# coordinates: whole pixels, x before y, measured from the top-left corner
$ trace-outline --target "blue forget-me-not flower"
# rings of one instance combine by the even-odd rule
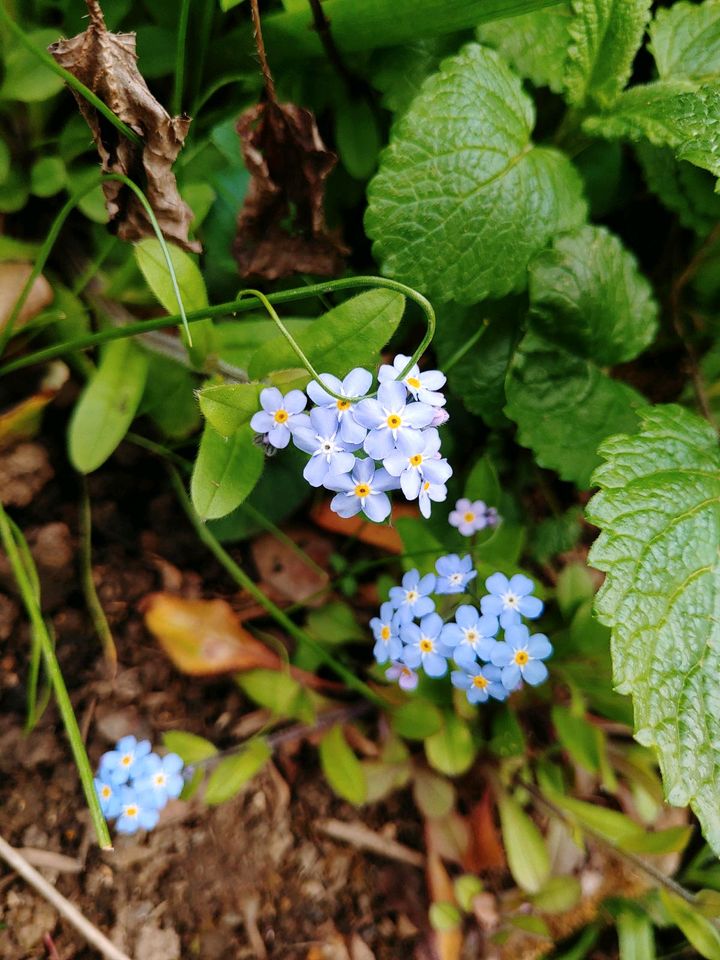
[[[455,554],[451,554],[438,559],[436,566],[438,577],[436,593],[441,594],[447,594],[462,593],[470,581],[477,576],[477,571],[472,568],[472,558],[468,555],[462,558]]]
[[[506,628],[521,623],[521,616],[531,619],[539,617],[543,609],[543,604],[540,599],[531,595],[534,589],[533,580],[520,573],[508,579],[503,573],[497,572],[487,578],[485,585],[490,594],[482,598],[481,605],[483,613],[498,616],[502,627]]]

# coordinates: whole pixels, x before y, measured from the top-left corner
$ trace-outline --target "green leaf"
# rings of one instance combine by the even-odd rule
[[[643,37],[650,13],[651,0],[570,0],[574,16],[569,29],[571,39],[565,75],[568,98],[572,104],[582,104],[592,98],[602,105],[609,105],[624,88],[630,76],[634,59]]]
[[[552,708],[552,720],[560,744],[567,752],[573,761],[591,773],[596,773],[600,770],[601,760],[601,751],[603,747],[602,731],[590,723],[582,717],[573,715],[566,707],[556,706]]]
[[[224,12],[226,12],[242,3],[244,0],[219,0],[220,9]]]
[[[414,740],[424,740],[441,730],[443,723],[443,718],[441,712],[434,704],[417,699],[413,699],[393,709],[390,714],[390,721],[393,731],[400,736]]]
[[[534,108],[520,81],[495,52],[472,43],[455,56],[444,61],[439,72],[429,77],[409,109],[394,127],[390,145],[381,156],[379,172],[369,185],[366,229],[384,273],[409,283],[437,299],[471,303],[492,296],[501,296],[525,286],[527,264],[554,233],[581,225],[586,213],[580,178],[568,159],[555,149],[533,146],[530,136],[534,122]]]
[[[306,625],[308,631],[312,634],[314,638],[327,647],[344,645],[355,642],[367,642],[367,628],[363,629],[358,623],[351,607],[341,602],[324,603],[322,608],[309,612]]]
[[[451,902],[445,901],[438,901],[431,904],[429,910],[428,916],[432,929],[439,932],[446,932],[460,929],[462,925],[462,916],[457,906]]]
[[[224,438],[214,430],[210,424],[206,424],[191,478],[191,497],[196,510],[202,519],[215,519],[227,515],[246,499],[257,483],[262,473],[264,462],[263,450],[255,443],[255,435],[249,425],[242,426],[231,438]]]
[[[503,841],[510,871],[513,878],[520,888],[528,893],[538,894],[548,879],[550,874],[550,861],[544,839],[534,822],[525,812],[517,801],[502,792],[498,797],[498,803]]]
[[[163,733],[163,742],[168,750],[179,755],[185,764],[193,764],[211,757],[218,753],[217,749],[209,740],[188,732],[174,730]]]
[[[580,881],[574,876],[552,876],[545,884],[542,889],[533,899],[533,904],[536,909],[544,913],[563,913],[571,909],[578,904],[582,896]]]
[[[337,724],[320,740],[319,753],[322,768],[327,781],[337,795],[355,805],[360,805],[366,801],[367,789],[363,767],[346,741],[342,726]]]
[[[674,405],[649,408],[642,412],[642,428],[635,436],[617,436],[606,441],[600,451],[604,461],[593,478],[601,490],[588,505],[587,518],[602,530],[588,561],[607,575],[596,601],[597,616],[611,628],[614,677],[618,690],[633,697],[637,740],[658,752],[668,803],[693,807],[714,850],[720,854],[720,768],[715,760],[720,731],[718,703],[720,595],[720,458],[714,429],[694,415]]]
[[[633,909],[622,909],[616,920],[619,944],[619,960],[655,960],[656,955],[653,929],[653,925],[649,917],[645,914]]]
[[[584,489],[590,486],[592,471],[600,461],[597,449],[601,442],[613,433],[635,430],[637,423],[637,410],[645,405],[645,399],[627,385],[611,379],[592,363],[575,357],[531,334],[523,340],[508,374],[506,414],[518,424],[518,442],[533,450],[540,465],[557,471],[560,476]]]
[[[57,156],[48,156],[40,159],[32,166],[30,174],[30,190],[36,196],[44,198],[52,196],[59,192],[67,183],[67,171],[63,160]]]
[[[386,289],[375,289],[348,299],[311,323],[295,337],[299,345],[318,372],[333,374],[342,378],[355,366],[376,367],[379,353],[398,327],[404,311],[405,299],[400,293]],[[261,347],[252,357],[248,368],[251,378],[261,378],[272,372],[302,366],[296,353],[282,336],[278,336]]]
[[[0,91],[0,99],[15,100],[27,103],[46,101],[59,92],[64,85],[64,80],[44,64],[30,51],[16,41],[4,45],[4,78]],[[47,28],[28,33],[27,37],[33,45],[45,51],[47,47],[58,39],[58,29]]]
[[[488,456],[484,455],[475,462],[466,480],[464,492],[464,496],[472,501],[480,499],[490,506],[497,506],[501,496],[501,488],[496,469],[492,461]]]
[[[469,726],[465,721],[453,713],[446,713],[444,719],[444,724],[439,731],[426,738],[424,743],[426,756],[431,766],[438,771],[448,776],[459,776],[467,771],[471,767],[477,752]]]
[[[366,98],[341,102],[336,113],[336,142],[341,161],[350,175],[359,180],[366,180],[375,169],[378,153],[381,145],[379,125],[375,112]]]
[[[204,387],[198,394],[200,409],[211,426],[223,437],[229,437],[250,420],[259,407],[259,395],[262,387],[259,383],[233,384],[235,385],[223,384]]]
[[[656,146],[673,147],[677,158],[690,162],[720,177],[720,131],[717,124],[707,122],[709,117],[716,117],[720,111],[720,87],[716,84],[696,85],[689,81],[677,80],[665,80],[633,87],[621,95],[608,113],[587,117],[582,127],[588,133],[612,139],[628,139],[636,142],[645,140]]]
[[[260,319],[248,317],[247,319],[223,322],[215,328],[218,353],[225,360],[241,368],[246,368],[252,355],[266,342],[278,339],[278,328],[270,318]],[[312,321],[306,318],[283,317],[283,324],[295,338],[304,330],[308,328]]]
[[[134,256],[141,271],[154,295],[167,312],[172,315],[178,314],[180,309],[170,273],[159,241],[155,238],[149,238],[134,244]],[[207,290],[200,269],[190,255],[176,245],[167,244],[184,308],[187,313],[208,306]],[[194,322],[191,329],[193,344],[191,354],[197,364],[214,348],[214,329],[211,319]]]
[[[382,105],[387,109],[397,114],[405,111],[417,94],[423,82],[428,75],[436,70],[443,57],[455,52],[457,48],[457,39],[451,36],[434,38],[425,40],[412,40],[398,47],[377,51],[372,57],[370,63],[370,80],[375,88],[382,92]]]
[[[649,28],[650,38],[649,48],[655,60],[659,75],[662,79],[673,78],[683,78],[699,80],[720,73],[720,4],[711,0],[700,3],[677,2],[669,9],[659,9]]]
[[[536,256],[529,265],[529,291],[531,306],[531,324],[543,337],[574,353],[602,364],[614,364],[631,360],[649,346],[656,334],[658,309],[649,283],[640,272],[636,259],[623,245],[622,241],[603,227],[587,226],[555,238],[551,247]]]
[[[525,737],[522,728],[514,711],[505,705],[499,709],[492,717],[492,734],[489,746],[492,753],[498,757],[524,756],[527,748]]]
[[[413,782],[413,796],[416,805],[424,817],[439,818],[447,816],[454,807],[456,799],[455,789],[449,781],[421,768],[415,771]]]
[[[312,723],[314,719],[314,710],[306,692],[302,685],[290,675],[276,670],[260,669],[253,669],[238,675],[237,682],[243,691],[257,704],[270,710],[275,715],[282,717],[296,717],[306,723]]]
[[[171,438],[184,438],[196,430],[201,420],[200,413],[194,391],[195,381],[189,370],[173,360],[157,355],[150,355],[149,360],[149,368],[140,412],[149,415],[164,434]]]
[[[561,93],[564,88],[564,70],[570,39],[569,28],[572,15],[570,2],[561,2],[547,9],[514,16],[508,19],[497,20],[479,27],[476,35],[480,42],[496,49],[504,57],[520,76],[527,78],[537,87],[548,86],[554,93]]]
[[[205,802],[209,805],[216,805],[231,799],[240,793],[247,784],[265,765],[273,753],[265,739],[259,738],[251,741],[239,754],[223,759],[213,771],[209,779],[204,796]]]
[[[660,887],[660,897],[672,923],[680,929],[686,938],[699,954],[707,960],[720,960],[720,934],[714,924],[684,900]]]
[[[115,450],[124,437],[134,418],[142,397],[148,369],[148,355],[129,340],[112,341],[105,347],[98,367],[81,394],[73,412],[68,429],[68,448],[70,461],[77,470],[83,473],[90,473],[102,465]]]
[[[681,224],[703,236],[708,234],[720,217],[720,196],[714,192],[715,179],[709,173],[685,161],[676,161],[670,148],[658,148],[641,141],[635,148],[648,186],[668,209],[676,213]]]
[[[10,172],[12,161],[10,150],[5,140],[0,136],[0,184],[3,184],[7,178]]]

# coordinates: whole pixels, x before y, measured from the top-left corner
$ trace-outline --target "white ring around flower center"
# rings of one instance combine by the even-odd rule
[[[508,591],[500,596],[505,606],[513,609],[517,609],[520,601],[520,597],[511,591]]]

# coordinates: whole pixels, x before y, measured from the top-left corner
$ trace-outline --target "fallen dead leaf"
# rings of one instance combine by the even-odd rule
[[[238,220],[234,252],[241,275],[273,280],[299,272],[329,276],[341,271],[347,248],[327,229],[324,211],[325,180],[337,162],[336,156],[325,148],[313,115],[308,109],[271,100],[246,109],[237,122],[243,158],[251,180]]]
[[[326,569],[332,549],[331,543],[311,529],[293,528],[285,531],[295,544],[303,550],[307,558],[269,533],[257,537],[252,544],[252,556],[259,575],[264,584],[268,584],[280,597],[296,602],[306,602],[316,594],[320,594],[329,583],[329,576]],[[324,593],[307,605],[320,606],[327,602]]]
[[[58,41],[48,49],[58,63],[86,85],[144,140],[142,147],[133,143],[105,121],[83,97],[74,93],[81,113],[91,130],[105,173],[121,173],[137,181],[139,169],[144,172],[146,196],[164,235],[191,252],[200,252],[202,245],[187,238],[193,212],[179,195],[172,166],[182,147],[192,120],[186,116],[172,118],[151,93],[137,66],[135,34],[115,34],[107,30],[98,0],[85,0],[91,20],[86,31],[72,38]],[[132,242],[155,234],[145,211],[135,194],[121,182],[106,182],[103,187],[109,217],[121,239]]]
[[[428,846],[426,873],[431,900],[435,903],[455,903],[455,896],[452,882],[438,852],[432,849],[432,841]],[[458,928],[446,930],[436,930],[434,936],[440,960],[458,960],[461,953],[463,941],[462,929]]]
[[[490,869],[503,869],[506,863],[504,849],[493,816],[493,796],[490,790],[486,789],[481,799],[470,811],[469,820],[471,839],[465,863],[465,868],[474,873]]]
[[[280,658],[239,625],[237,616],[225,600],[187,600],[168,593],[156,593],[148,596],[143,603],[146,626],[178,669],[183,673],[200,676],[209,676],[258,668],[280,669]]]
[[[394,527],[375,523],[363,519],[359,516],[345,519],[340,517],[330,509],[330,500],[319,502],[311,511],[311,518],[320,527],[326,531],[354,538],[365,544],[379,548],[389,553],[402,554],[404,549],[399,533]],[[399,504],[393,507],[392,519],[403,517],[419,517],[418,509],[409,504]]]
[[[1,262],[0,267],[0,331],[4,328],[33,269],[32,264],[24,262]],[[14,332],[19,329],[51,303],[54,295],[51,286],[42,274],[35,279],[28,296],[14,324]]]
[[[51,366],[46,376],[41,383],[39,391],[0,413],[0,450],[6,449],[21,441],[33,439],[39,431],[41,423],[42,413],[68,379],[69,371],[65,363],[57,362]]]

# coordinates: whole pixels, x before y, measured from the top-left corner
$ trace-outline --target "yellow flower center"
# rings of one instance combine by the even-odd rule
[[[410,465],[414,467],[418,467],[422,464],[423,460],[423,456],[420,454],[415,454],[409,458]]]
[[[422,488],[426,493],[429,489],[431,485],[429,481],[425,481]]]
[[[154,781],[155,785],[160,786],[165,786],[166,780],[165,774],[161,772],[154,777]]]
[[[433,651],[433,644],[432,640],[424,636],[420,641],[419,645],[421,652],[428,653]]]
[[[137,816],[139,811],[138,807],[132,804],[125,807],[125,812],[126,816],[133,818]]]
[[[411,376],[406,378],[406,382],[411,388],[415,389],[419,389],[421,386],[420,379]]]
[[[389,641],[391,634],[391,630],[389,626],[386,625],[381,628],[381,639],[384,641]]]
[[[465,637],[468,643],[473,643],[477,641],[478,635],[477,631],[472,629],[468,629],[465,633]]]
[[[132,762],[133,758],[131,754],[127,754],[122,757],[121,761],[121,765],[128,768]]]
[[[418,592],[414,590],[409,590],[406,594],[406,601],[411,604],[416,602],[419,598]]]
[[[276,423],[281,424],[285,423],[288,419],[289,416],[287,411],[283,409],[278,409],[274,414],[274,419]]]
[[[402,419],[399,415],[395,414],[390,414],[387,418],[386,422],[388,427],[393,430],[399,428],[402,424]]]
[[[466,512],[464,515],[464,521],[467,523],[471,523],[475,521],[475,514],[472,512]]]
[[[354,491],[356,496],[360,498],[364,498],[370,495],[371,490],[369,485],[365,483],[358,483],[356,486]]]
[[[517,650],[514,656],[514,660],[515,664],[519,666],[523,666],[528,663],[530,658],[528,652],[525,650]]]
[[[102,787],[101,794],[104,799],[108,799],[112,796],[112,792],[111,788],[107,785]]]
[[[336,404],[337,410],[344,411],[350,408],[351,404],[349,400],[343,399],[337,399]]]
[[[483,675],[478,675],[473,677],[472,681],[472,685],[477,688],[484,689],[488,686],[489,682]]]
[[[513,609],[517,608],[519,604],[520,597],[509,591],[501,597],[505,605]]]

